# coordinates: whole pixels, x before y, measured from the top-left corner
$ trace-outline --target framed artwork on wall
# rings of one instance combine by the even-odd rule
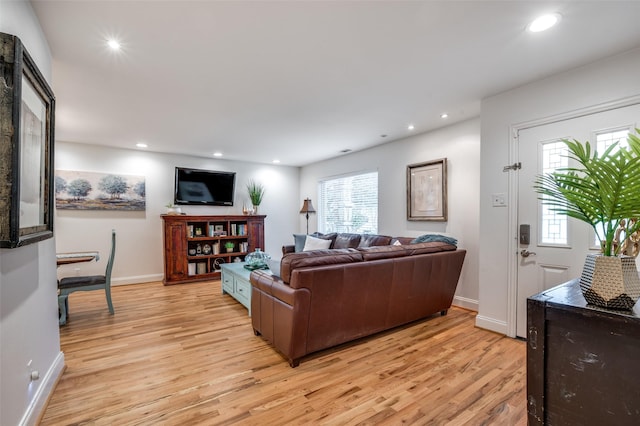
[[[54,188],[56,209],[61,210],[104,210],[127,211],[146,211],[146,185],[144,176],[139,176],[109,173],[63,170],[56,170]]]
[[[407,219],[413,221],[447,221],[447,160],[445,158],[422,163],[414,164],[407,166]]]
[[[51,89],[18,37],[0,32],[0,247],[13,248],[53,237],[53,155],[55,99]]]

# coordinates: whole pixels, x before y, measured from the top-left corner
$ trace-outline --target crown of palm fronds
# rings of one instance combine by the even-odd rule
[[[617,255],[621,244],[614,248],[613,242],[617,228],[623,225],[625,238],[640,229],[640,221],[628,220],[634,218],[640,218],[640,138],[630,133],[628,137],[629,149],[619,149],[617,143],[613,144],[601,154],[591,148],[589,142],[581,143],[575,140],[563,140],[570,152],[569,157],[575,160],[580,166],[559,169],[552,173],[538,176],[533,187],[541,195],[540,200],[554,211],[578,219],[591,225],[600,240],[604,256]],[[597,232],[600,226],[601,233]]]

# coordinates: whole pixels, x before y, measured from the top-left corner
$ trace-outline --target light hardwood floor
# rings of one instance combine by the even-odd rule
[[[292,369],[279,354],[259,337],[254,336],[246,309],[227,295],[221,295],[219,281],[165,287],[160,283],[113,287],[114,316],[109,316],[103,292],[73,293],[69,299],[70,314],[67,326],[61,327],[61,344],[67,367],[50,400],[41,425],[219,425],[241,424],[260,425],[306,424],[350,425],[358,424],[481,425],[526,425],[525,376],[525,343],[473,327],[475,313],[453,307],[447,316],[438,316],[303,358],[299,367]]]

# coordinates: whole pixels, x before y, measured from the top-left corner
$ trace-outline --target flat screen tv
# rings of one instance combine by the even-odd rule
[[[234,202],[235,176],[235,172],[228,172],[204,170],[176,167],[175,172],[175,182],[174,203],[180,205],[202,205],[233,206]]]

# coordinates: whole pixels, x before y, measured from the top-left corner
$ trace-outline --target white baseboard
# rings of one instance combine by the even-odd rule
[[[114,279],[113,278],[111,282],[112,286],[124,285],[145,283],[150,282],[160,281],[164,278],[164,274],[148,274],[150,275],[133,276],[125,277]]]
[[[476,315],[476,326],[485,329],[498,333],[502,334],[507,335],[507,323],[504,321],[499,321],[495,319],[479,315]]]
[[[476,300],[463,297],[459,296],[454,296],[454,300],[453,300],[452,304],[459,307],[477,312],[478,310],[479,302]]]
[[[64,356],[64,352],[59,352],[53,363],[46,373],[41,382],[19,424],[21,426],[29,426],[38,424],[46,408],[49,399],[54,390],[57,383],[65,369]]]

